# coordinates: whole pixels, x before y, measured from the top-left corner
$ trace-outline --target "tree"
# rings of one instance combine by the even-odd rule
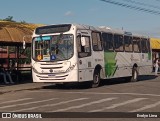
[[[2,20],[7,21],[16,22],[13,20],[13,16],[9,16],[6,18]]]
[[[27,22],[23,20],[24,21],[19,22],[23,24],[24,24],[28,23]]]

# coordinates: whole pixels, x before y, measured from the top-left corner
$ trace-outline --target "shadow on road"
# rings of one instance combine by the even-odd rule
[[[116,79],[112,79],[104,80],[101,84],[101,86],[109,85],[113,85],[127,83],[137,83],[135,82],[130,82],[130,78],[114,78]],[[139,76],[138,78],[138,82],[143,81],[153,81],[153,79],[157,78],[157,76],[151,75],[144,75],[146,76],[142,75],[144,76]]]
[[[61,85],[63,84],[59,84],[55,85],[57,84],[52,84],[48,86],[45,86],[41,89],[57,89],[66,90],[73,89],[71,90],[75,89],[73,90],[80,89],[89,89],[90,87],[90,82],[84,82],[82,83],[68,83]],[[102,80],[100,86],[101,87],[103,86],[114,85],[127,83],[131,83],[130,82],[129,78],[117,78],[115,79],[110,79]],[[157,78],[159,78],[153,75],[146,75],[144,76],[139,76],[139,81],[153,81],[153,79]]]
[[[158,76],[152,75],[151,75],[147,75],[143,76],[139,76],[139,80],[142,81],[154,81],[152,80],[158,78]]]
[[[65,84],[52,84],[48,86],[44,86],[43,89],[57,89],[66,90],[73,89],[71,90],[76,89],[89,89],[90,88],[88,83],[67,83]]]

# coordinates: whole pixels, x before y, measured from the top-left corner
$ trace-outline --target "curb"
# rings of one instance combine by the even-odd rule
[[[48,86],[50,84],[46,84],[31,86],[31,85],[35,83],[31,83],[27,85],[26,83],[26,86],[27,87],[22,87],[25,86],[25,83],[21,88],[17,88],[15,87],[19,85],[13,85],[13,88],[10,87],[10,89],[7,89],[7,86],[6,87],[2,87],[2,90],[0,86],[0,88],[1,92],[0,90],[0,95],[3,94],[12,92],[16,92],[26,90],[36,90],[41,89],[45,86]],[[3,90],[3,88],[6,88],[6,89]],[[21,86],[20,84],[19,86]]]

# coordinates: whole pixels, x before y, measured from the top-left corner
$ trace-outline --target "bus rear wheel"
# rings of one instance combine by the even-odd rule
[[[137,67],[135,67],[132,69],[132,73],[131,82],[137,82],[138,80],[138,72]]]
[[[94,88],[98,87],[100,83],[100,71],[99,70],[95,70],[93,76],[93,80],[91,84],[91,87]]]

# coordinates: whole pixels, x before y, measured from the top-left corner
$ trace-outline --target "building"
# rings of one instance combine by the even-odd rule
[[[160,38],[152,38],[150,39],[151,43],[152,52],[152,56],[153,62],[156,58],[160,58]]]
[[[17,65],[17,70],[19,70],[20,65],[24,63],[30,64],[30,60],[31,42],[31,37],[33,32],[36,27],[40,26],[42,25],[35,24],[21,23],[17,22],[5,21],[0,21],[0,58],[1,62],[5,62],[6,68],[9,69],[9,62],[12,58],[13,59],[16,61]]]

